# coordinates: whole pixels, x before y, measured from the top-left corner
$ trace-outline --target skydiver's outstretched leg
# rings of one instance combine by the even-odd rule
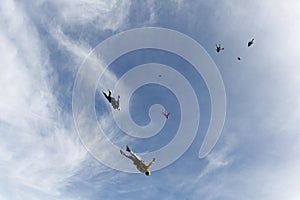
[[[107,95],[104,91],[103,94],[110,103],[111,103],[111,92],[109,90],[109,95]]]
[[[135,159],[140,160],[142,159],[132,151],[131,150],[127,145],[126,147],[126,151],[128,151]]]
[[[125,153],[121,150],[120,149],[120,153],[126,157],[129,158],[131,157]]]
[[[102,90],[103,95],[108,99],[108,95],[103,91]]]
[[[134,162],[138,161],[137,160],[137,158],[136,157],[132,155],[128,155],[121,150],[120,149],[120,153],[126,157],[127,158],[128,158]]]
[[[126,147],[126,151],[131,152],[130,148],[127,146]]]

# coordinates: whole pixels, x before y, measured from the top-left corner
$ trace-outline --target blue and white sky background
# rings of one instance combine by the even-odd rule
[[[22,1],[2,0],[0,4],[0,137],[0,200],[10,200],[29,199],[61,200],[138,199],[169,199],[242,200],[262,199],[266,200],[283,199],[296,200],[300,198],[299,185],[300,181],[300,68],[300,22],[300,2],[296,0],[228,1],[187,1],[179,0],[153,1],[84,0]],[[77,73],[83,61],[96,46],[107,38],[123,31],[144,27],[161,27],[181,32],[201,44],[214,61],[218,68],[223,79],[227,98],[227,114],[221,137],[209,155],[203,159],[198,159],[198,153],[210,120],[211,105],[209,93],[203,80],[184,59],[170,53],[152,49],[138,50],[122,56],[112,64],[106,74],[104,83],[99,83],[95,97],[97,119],[113,143],[121,149],[127,144],[138,153],[154,151],[166,145],[175,135],[181,119],[180,105],[174,94],[166,88],[155,84],[142,86],[131,97],[129,106],[133,120],[139,125],[145,125],[149,123],[148,111],[152,104],[161,104],[171,113],[162,130],[153,137],[141,139],[129,136],[116,126],[109,105],[99,92],[112,86],[127,71],[139,65],[156,62],[164,64],[180,71],[190,82],[198,98],[201,114],[198,133],[192,144],[180,158],[167,167],[153,172],[150,177],[137,173],[125,173],[106,167],[89,154],[81,142],[74,124],[72,108],[72,94]],[[125,158],[118,154],[109,152],[103,146],[102,153],[116,162]],[[215,43],[221,43],[226,49],[218,54],[215,50]],[[247,43],[251,38],[255,38],[255,43],[251,48],[247,48]],[[183,123],[192,123],[183,118]],[[241,61],[236,60],[239,55]]]

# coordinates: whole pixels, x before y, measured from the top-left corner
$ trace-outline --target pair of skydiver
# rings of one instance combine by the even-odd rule
[[[135,153],[127,146],[126,147],[126,151],[130,153],[128,154],[124,153],[121,149],[120,152],[120,153],[126,157],[132,160],[134,165],[135,165],[138,170],[143,173],[147,176],[150,176],[151,174],[150,169],[153,164],[154,164],[155,160],[155,158],[153,158],[151,162],[148,165]],[[103,94],[112,106],[114,109],[121,110],[119,100],[120,100],[120,96],[118,96],[117,100],[113,97],[111,95],[112,93],[110,89],[108,94],[107,95],[104,91]],[[166,112],[162,112],[166,119],[168,119],[170,114],[165,111]]]
[[[221,44],[217,45],[216,43],[216,52],[218,52],[218,53],[223,50],[224,50],[224,47],[221,47]],[[252,39],[252,40],[248,42],[247,46],[249,47],[254,44],[254,39]],[[239,57],[236,58],[239,60],[241,60],[241,58]]]

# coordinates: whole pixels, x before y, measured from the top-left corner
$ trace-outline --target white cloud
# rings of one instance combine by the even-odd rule
[[[93,49],[86,44],[80,41],[75,41],[65,35],[62,30],[58,27],[56,29],[50,30],[52,36],[56,39],[58,43],[68,51],[74,55],[74,57],[80,60],[79,62],[83,60],[91,51]]]
[[[218,17],[214,19],[217,34],[226,44],[224,53],[218,56],[217,62],[223,59],[219,66],[226,84],[228,101],[227,121],[220,142],[228,135],[232,136],[234,145],[232,151],[234,157],[216,151],[216,158],[213,151],[208,158],[210,161],[205,169],[200,174],[201,179],[198,184],[199,190],[193,195],[211,199],[297,199],[300,195],[298,190],[300,161],[296,158],[299,154],[300,139],[299,135],[300,105],[299,85],[300,81],[299,74],[299,67],[300,63],[299,56],[299,38],[300,30],[299,26],[294,26],[300,16],[298,11],[300,6],[298,1],[262,1],[252,2],[228,2],[211,4]],[[254,36],[255,42],[253,47],[247,49],[246,44],[248,38]],[[237,54],[243,54],[242,62],[236,63],[235,59]]]
[[[148,0],[147,3],[148,8],[150,13],[150,16],[148,24],[150,24],[150,27],[152,23],[153,25],[157,20],[156,10],[156,6],[155,3],[157,3],[153,0]]]
[[[2,61],[0,79],[1,90],[0,111],[0,128],[2,135],[0,142],[0,170],[0,199],[68,199],[69,194],[63,194],[62,190],[67,186],[79,170],[84,174],[88,171],[89,177],[107,171],[105,167],[86,166],[90,158],[79,141],[73,126],[72,116],[60,108],[55,95],[57,76],[49,62],[49,51],[54,50],[47,46],[47,41],[41,41],[38,28],[26,13],[26,7],[11,1],[5,1],[1,7],[1,27],[7,27],[0,30],[0,52]],[[80,63],[92,48],[83,41],[75,41],[63,33],[61,27],[68,25],[78,25],[92,22],[100,30],[118,30],[126,27],[126,19],[130,5],[130,1],[75,1],[60,1],[56,1],[52,4],[57,8],[63,17],[58,20],[56,24],[41,24],[58,43],[62,51],[66,52],[76,63]],[[35,15],[43,18],[43,13],[37,12],[44,2],[38,2],[32,11]],[[105,89],[117,79],[113,73],[107,73],[105,79],[109,80]],[[111,121],[99,121],[109,128]],[[94,58],[95,64],[101,64],[100,60]],[[77,68],[73,66],[72,70],[75,74]],[[100,188],[102,183],[98,183],[95,187]]]
[[[200,173],[197,179],[190,185],[194,185],[191,190],[195,190],[191,196],[200,197],[207,199],[269,199],[296,199],[299,197],[298,182],[300,175],[299,169],[300,165],[299,161],[295,159],[298,155],[300,143],[300,138],[285,132],[281,132],[281,136],[277,133],[271,138],[259,132],[259,135],[251,133],[252,135],[243,140],[243,128],[236,133],[230,133],[225,131],[226,141],[230,146],[219,150],[214,150],[207,158],[209,162],[205,168]],[[260,137],[261,141],[257,141],[255,137]],[[245,130],[248,134],[250,133]]]
[[[95,68],[101,68],[103,71],[107,64],[106,65],[102,59],[101,61],[101,55],[96,55],[93,53],[93,49],[87,44],[81,41],[75,41],[73,40],[69,37],[64,34],[60,28],[56,28],[51,30],[52,35],[57,41],[61,46],[60,48],[71,53],[72,57],[78,64],[78,66],[65,66],[68,67],[72,71],[75,73],[79,69],[80,65],[84,59],[88,59],[88,63]],[[114,84],[117,82],[117,78],[115,74],[112,72],[108,70],[103,75],[100,87],[98,92],[102,92],[102,90],[105,90],[112,89]],[[92,76],[90,75],[92,74],[84,74],[88,77]]]
[[[2,61],[0,77],[1,92],[0,109],[1,114],[0,117],[1,122],[0,126],[1,134],[0,149],[1,175],[1,198],[8,199],[38,199],[42,196],[46,199],[52,199],[60,195],[60,189],[68,183],[68,178],[74,174],[86,155],[72,128],[65,128],[70,121],[70,117],[65,119],[53,93],[53,81],[55,78],[49,68],[47,49],[42,45],[35,27],[30,21],[24,11],[16,4],[12,1],[6,1],[2,4],[1,15],[1,26],[8,28],[0,30],[1,54]]]
[[[58,9],[59,9],[64,21],[64,23],[69,24],[80,24],[93,23],[98,29],[103,30],[109,29],[110,30],[115,31],[126,26],[127,16],[131,5],[131,1],[125,1],[115,0],[111,1],[87,0],[76,0],[74,1],[68,0],[64,1],[52,1]]]
[[[229,152],[229,147],[224,147],[224,149],[217,151],[213,151],[205,158],[208,160],[208,164],[206,166],[200,173],[197,177],[196,182],[203,178],[207,177],[208,176],[212,173],[214,173],[218,170],[220,170],[224,168],[232,162],[232,161],[231,157],[230,159],[228,154]]]

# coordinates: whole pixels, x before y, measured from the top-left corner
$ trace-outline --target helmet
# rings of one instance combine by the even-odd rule
[[[150,171],[146,171],[145,174],[146,176],[150,176],[151,175]]]

